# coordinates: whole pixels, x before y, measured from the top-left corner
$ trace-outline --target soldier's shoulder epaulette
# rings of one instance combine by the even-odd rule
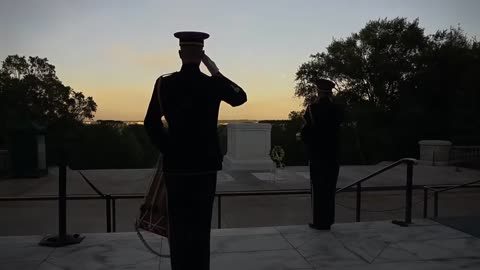
[[[164,79],[165,78],[172,77],[172,75],[174,75],[179,72],[173,72],[171,73],[164,74],[159,77],[159,79]]]
[[[171,72],[173,73],[169,73],[161,75],[160,78],[165,78],[177,73],[178,72]]]
[[[169,78],[170,76],[171,78],[173,74],[174,75],[178,72],[174,72],[170,73],[164,74],[157,78],[157,81]]]

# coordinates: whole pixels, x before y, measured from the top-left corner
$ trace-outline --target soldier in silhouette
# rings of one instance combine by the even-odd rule
[[[333,102],[332,91],[335,85],[333,82],[325,79],[319,79],[315,82],[317,89],[318,95],[316,100],[308,106],[304,115],[305,124],[301,132],[301,139],[306,144],[310,166],[310,175],[312,191],[312,200],[313,222],[308,225],[312,228],[319,230],[329,230],[334,221],[335,211],[335,196],[336,186],[339,170],[338,154],[339,138],[339,128],[343,118],[343,110]]]
[[[183,63],[180,71],[160,76],[156,81],[144,123],[150,139],[163,155],[163,167],[166,183],[168,201],[169,239],[172,270],[198,269],[200,270],[209,269],[210,259],[210,232],[213,204],[216,187],[217,171],[222,169],[222,158],[217,135],[218,114],[221,101],[225,101],[232,106],[239,106],[247,101],[246,93],[236,84],[220,73],[216,65],[203,51],[204,41],[210,35],[200,32],[178,32],[173,35],[179,39],[180,46],[179,55]],[[202,61],[212,76],[202,73],[199,66]],[[164,116],[168,127],[161,121]]]

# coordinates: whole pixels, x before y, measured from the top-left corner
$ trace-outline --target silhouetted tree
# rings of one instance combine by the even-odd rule
[[[426,35],[418,20],[409,21],[404,18],[382,19],[368,22],[364,28],[344,39],[334,39],[325,52],[311,55],[310,60],[300,66],[296,74],[295,96],[304,98],[304,105],[310,103],[317,93],[314,84],[315,79],[321,77],[329,78],[337,82],[337,90],[335,98],[346,105],[346,121],[351,128],[355,122],[354,135],[356,144],[369,162],[416,155],[417,141],[421,139],[438,138],[452,140],[456,143],[479,143],[480,137],[480,91],[480,47],[477,41],[468,37],[459,27],[446,30],[440,30],[431,35]]]
[[[7,125],[11,122],[26,120],[49,125],[59,120],[70,121],[82,121],[86,119],[92,119],[97,106],[92,97],[85,97],[82,92],[76,92],[70,87],[63,84],[56,75],[55,67],[49,63],[46,58],[32,57],[27,58],[16,55],[10,55],[2,63],[0,71],[0,103],[1,117],[3,126]]]
[[[410,114],[404,117],[417,119],[419,125],[415,128],[424,132],[424,137],[433,137],[448,138],[459,143],[479,143],[480,133],[480,86],[480,43],[474,39],[468,38],[460,27],[440,31],[430,36],[427,48],[423,52],[420,60],[419,69],[410,87],[405,90],[399,112]]]
[[[427,42],[423,29],[418,26],[418,20],[409,23],[406,18],[397,18],[392,20],[385,19],[368,22],[366,26],[358,32],[345,39],[334,40],[327,48],[327,52],[311,55],[311,60],[301,65],[296,74],[297,85],[294,95],[305,98],[305,104],[310,103],[316,92],[312,81],[319,77],[327,77],[337,82],[337,88],[340,94],[348,104],[355,104],[359,102],[365,102],[378,109],[388,110],[398,101],[399,89],[404,82],[412,78],[417,70],[417,59]]]
[[[0,71],[0,133],[5,144],[7,131],[15,129],[33,123],[47,128],[47,151],[50,161],[56,160],[60,147],[64,149],[75,142],[76,131],[85,119],[93,119],[97,106],[92,97],[85,97],[83,93],[74,91],[71,87],[64,85],[56,75],[55,68],[46,58],[20,56],[16,55],[9,55],[2,63]]]
[[[118,168],[129,168],[152,167],[156,160],[157,155],[150,157],[150,160],[145,161],[145,154],[155,149],[150,144],[148,148],[144,147],[130,126],[121,121],[106,120],[108,121],[97,121],[91,124],[83,126],[79,131],[77,143],[74,144],[73,149],[75,154],[71,160],[71,166],[76,169],[95,169]],[[142,134],[141,137],[146,137],[146,134]]]

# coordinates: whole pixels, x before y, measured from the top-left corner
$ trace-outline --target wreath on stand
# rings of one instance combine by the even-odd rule
[[[283,162],[285,156],[285,152],[282,146],[277,145],[273,147],[270,154],[271,159],[275,162],[276,166],[276,168],[284,168],[285,166],[285,164]]]

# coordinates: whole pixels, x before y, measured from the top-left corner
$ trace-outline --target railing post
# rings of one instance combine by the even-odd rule
[[[360,222],[361,208],[361,183],[357,184],[356,193],[356,222]]]
[[[59,200],[58,209],[59,213],[58,217],[59,227],[59,235],[60,239],[64,239],[66,235],[66,165],[62,162],[59,167]]]
[[[409,161],[407,164],[407,169],[406,190],[406,202],[405,219],[405,223],[407,224],[411,224],[412,222],[412,202],[413,182],[413,162]]]
[[[428,214],[428,190],[425,186],[424,188],[424,203],[423,214],[423,218],[427,218]]]
[[[221,195],[218,195],[217,206],[218,207],[217,214],[217,228],[221,229]]]
[[[40,241],[39,245],[44,246],[48,246],[57,247],[80,243],[85,237],[77,234],[70,235],[66,233],[67,227],[66,223],[67,215],[67,205],[66,207],[67,199],[66,189],[67,173],[66,168],[67,164],[63,155],[61,161],[59,165],[59,179],[58,214],[58,223],[59,234],[56,236],[50,236],[48,235]]]
[[[106,220],[107,232],[110,233],[111,231],[111,195],[109,194],[108,193],[105,197],[106,201]]]
[[[438,204],[439,194],[438,196],[439,192],[437,191],[435,191],[434,194],[434,218],[437,218],[438,216]]]
[[[114,196],[112,199],[112,231],[115,232],[116,232],[116,200]]]

